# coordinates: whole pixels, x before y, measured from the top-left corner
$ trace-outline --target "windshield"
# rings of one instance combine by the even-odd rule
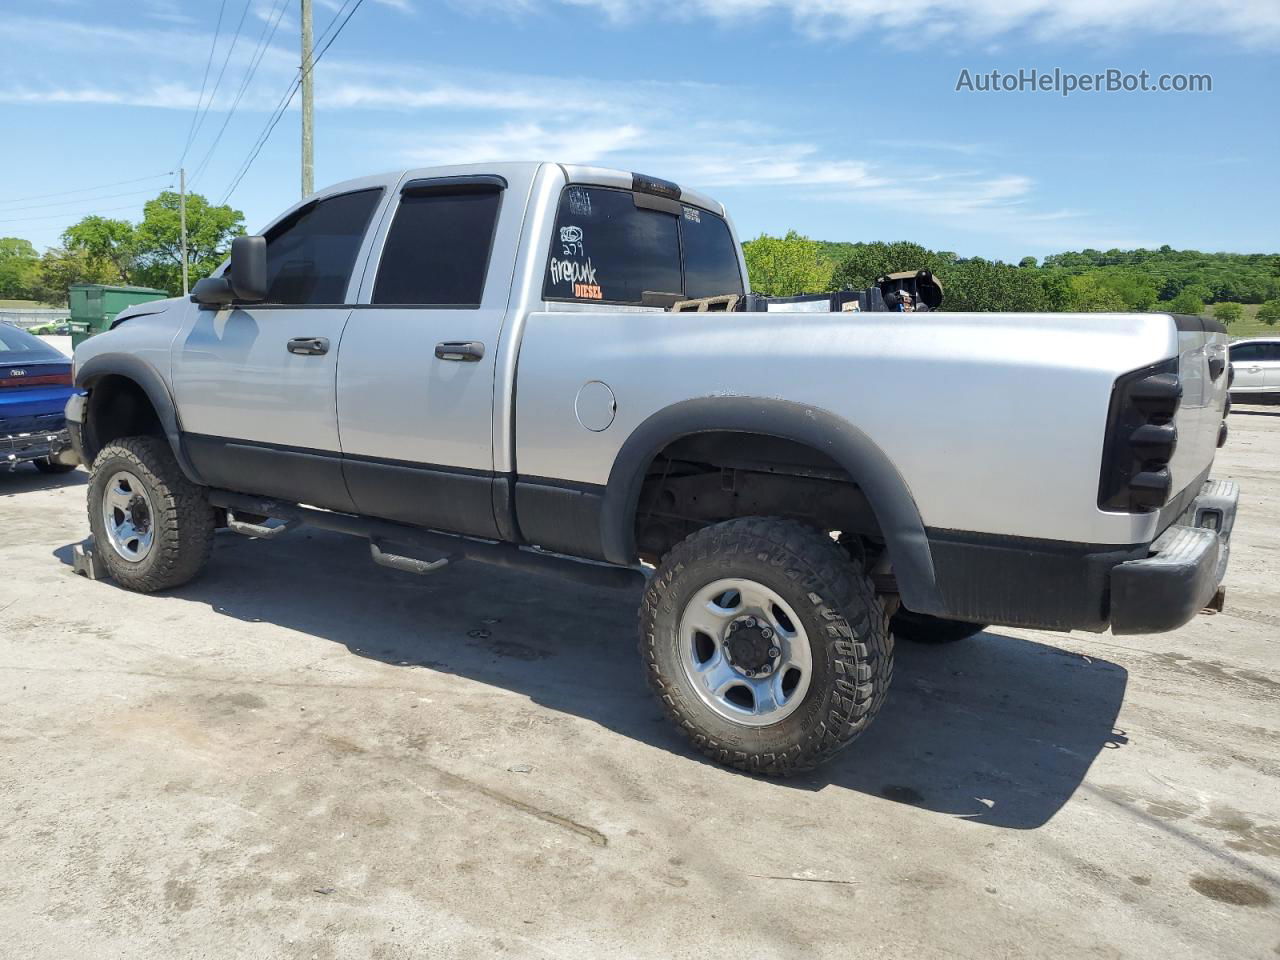
[[[70,362],[69,359],[37,337],[6,324],[0,324],[0,364],[45,362],[59,360]]]

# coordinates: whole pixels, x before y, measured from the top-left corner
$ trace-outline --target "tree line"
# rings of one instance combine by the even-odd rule
[[[781,237],[762,235],[743,244],[753,290],[775,296],[870,287],[880,275],[903,270],[929,269],[944,283],[944,309],[958,311],[1061,312],[1166,312],[1196,314],[1211,312],[1227,323],[1238,321],[1243,313],[1240,303],[1260,304],[1257,318],[1271,325],[1280,320],[1280,254],[1234,254],[1179,251],[1167,246],[1155,249],[1066,252],[1044,258],[1024,257],[1017,265],[977,257],[963,258],[952,252],[932,250],[912,242],[818,242],[792,231]]]
[[[1242,303],[1260,304],[1256,318],[1271,325],[1280,321],[1280,254],[1234,254],[1155,249],[1064,252],[1043,258],[1025,257],[1017,265],[929,249],[913,242],[822,242],[791,231],[782,237],[762,235],[743,244],[753,289],[772,296],[869,287],[883,274],[904,270],[930,269],[945,285],[944,309],[959,311],[1055,312],[1166,312],[1200,314],[1210,310],[1227,324],[1240,320]],[[65,304],[68,286],[77,282],[149,286],[177,295],[181,290],[179,194],[166,190],[145,204],[141,222],[90,216],[65,229],[58,245],[39,254],[27,239],[0,236],[0,298]],[[187,195],[188,260],[191,280],[208,275],[226,256],[232,239],[245,233],[243,213],[226,205],[214,206],[198,193]]]
[[[145,204],[140,222],[94,216],[86,217],[64,230],[59,244],[39,254],[27,239],[0,236],[0,299],[30,300],[56,305],[67,303],[67,288],[74,283],[97,283],[153,287],[177,296],[182,291],[181,261],[180,198],[177,192],[165,191]],[[192,282],[212,272],[228,254],[231,240],[245,232],[243,213],[226,205],[212,205],[200,194],[186,195],[187,240],[189,273]]]

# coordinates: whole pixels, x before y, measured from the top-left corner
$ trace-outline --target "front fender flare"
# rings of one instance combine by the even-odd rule
[[[163,377],[154,367],[133,354],[119,353],[106,353],[93,356],[77,368],[75,384],[78,388],[91,391],[94,383],[106,376],[119,376],[134,382],[146,395],[157,415],[165,435],[184,474],[193,482],[201,484],[201,479],[185,454],[181,440],[181,428],[173,398]],[[91,429],[91,424],[85,423],[84,429]]]
[[[944,613],[944,605],[938,590],[931,553],[923,522],[907,483],[879,446],[857,427],[821,408],[778,399],[724,396],[682,401],[656,412],[638,426],[622,446],[611,469],[601,509],[601,536],[603,553],[608,561],[631,566],[638,562],[634,534],[634,519],[646,470],[658,453],[672,442],[697,433],[720,431],[764,434],[801,443],[822,452],[842,467],[865,493],[886,542],[903,602],[911,610],[923,613]]]

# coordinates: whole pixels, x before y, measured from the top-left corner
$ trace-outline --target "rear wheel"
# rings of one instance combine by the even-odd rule
[[[895,638],[908,640],[918,643],[938,645],[956,642],[970,637],[984,630],[989,625],[941,618],[912,612],[905,609],[900,609],[889,622]]]
[[[113,579],[123,587],[137,592],[151,592],[183,585],[198,574],[209,557],[213,546],[214,514],[202,488],[190,482],[181,471],[165,439],[146,436],[120,439],[103,448],[95,459],[88,492],[88,514],[97,552]]]
[[[884,608],[867,578],[823,532],[782,519],[745,518],[709,526],[686,539],[665,556],[647,588],[641,612],[641,648],[650,681],[669,715],[703,753],[726,765],[756,773],[786,775],[812,769],[847,745],[866,729],[884,702],[892,672],[892,648]]]

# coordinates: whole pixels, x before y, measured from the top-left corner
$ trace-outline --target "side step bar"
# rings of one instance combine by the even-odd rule
[[[229,521],[236,511],[268,517],[283,522],[281,527],[260,527],[274,536],[286,529],[302,524],[370,539],[375,562],[414,573],[433,572],[436,561],[421,561],[385,552],[382,544],[395,543],[443,555],[445,560],[475,560],[520,571],[569,579],[588,585],[629,590],[645,582],[643,570],[584,560],[512,544],[459,536],[388,521],[307,507],[283,501],[212,489],[207,493],[211,505],[229,510]],[[257,527],[261,525],[241,524],[245,527]],[[250,536],[264,536],[254,531]]]

